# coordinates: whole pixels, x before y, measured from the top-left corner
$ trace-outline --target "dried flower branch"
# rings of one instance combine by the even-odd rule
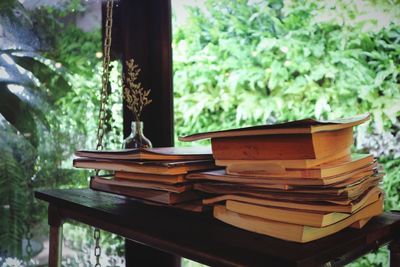
[[[136,63],[135,65],[133,58],[126,61],[127,72],[127,76],[123,76],[124,96],[127,103],[127,107],[133,112],[136,121],[140,121],[141,114],[144,107],[151,103],[153,101],[149,97],[151,90],[147,90],[143,88],[140,82],[138,84],[136,81],[138,77],[141,70]]]

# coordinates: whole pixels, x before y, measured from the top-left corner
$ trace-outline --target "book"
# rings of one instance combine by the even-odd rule
[[[370,114],[363,114],[350,118],[346,118],[334,120],[328,120],[324,121],[312,119],[306,119],[282,123],[266,125],[262,125],[249,127],[202,133],[199,133],[183,137],[179,137],[179,141],[194,141],[211,138],[235,137],[240,136],[270,135],[293,134],[307,134],[325,131],[332,131],[349,128],[363,123],[370,119]]]
[[[203,185],[208,188],[214,188],[215,191],[219,189],[227,191],[232,190],[255,192],[271,194],[277,194],[286,195],[290,194],[294,197],[300,195],[305,196],[303,195],[309,194],[310,196],[315,194],[327,196],[337,196],[341,198],[353,198],[359,196],[361,191],[361,193],[374,186],[377,186],[382,179],[384,174],[377,174],[365,178],[360,182],[357,181],[350,185],[346,185],[342,187],[297,187],[281,185],[266,185],[260,184],[256,185],[252,184],[247,184],[241,185],[228,183],[210,182]]]
[[[185,174],[191,171],[200,170],[214,169],[216,168],[212,160],[204,160],[182,161],[140,161],[118,160],[97,159],[89,158],[75,158],[73,161],[73,166],[77,168],[96,169],[116,171],[122,171],[129,172],[154,174],[167,175],[174,175]]]
[[[336,190],[352,187],[359,184],[364,182],[372,177],[376,179],[381,179],[382,175],[377,172],[373,171],[367,172],[356,173],[350,176],[346,179],[342,181],[335,183],[320,185],[312,184],[308,184],[305,182],[312,179],[304,179],[305,181],[303,184],[291,184],[284,181],[279,181],[279,183],[274,183],[274,185],[286,185],[285,189],[308,190],[323,190],[327,189]],[[264,187],[264,185],[270,183],[262,183],[265,179],[259,179],[255,182],[249,182],[244,183],[248,186],[257,187]],[[289,178],[288,180],[292,181]]]
[[[352,215],[348,213],[331,212],[317,211],[312,211],[293,209],[281,207],[279,208],[275,207],[263,206],[241,202],[240,201],[226,200],[226,209],[240,214],[250,215],[256,217],[262,218],[270,220],[288,223],[302,225],[318,227],[322,227],[327,226],[340,221]]]
[[[361,209],[357,212],[346,218],[336,223],[323,227],[316,227],[293,224],[268,220],[248,215],[241,214],[227,210],[225,206],[219,205],[214,207],[214,211],[213,213],[214,217],[224,222],[239,228],[253,232],[293,242],[304,243],[312,241],[335,233],[363,219],[378,215],[383,212],[383,200],[381,199]]]
[[[151,189],[135,188],[130,187],[122,186],[118,184],[110,184],[106,182],[104,178],[98,177],[91,177],[90,184],[91,189],[105,192],[110,193],[141,199],[153,202],[171,205],[182,203],[194,200],[198,200],[202,198],[202,194],[198,192],[194,191],[187,191],[180,193],[167,192],[165,191]]]
[[[205,183],[201,184],[194,184],[194,189],[207,193],[212,194],[229,194],[240,195],[258,198],[274,199],[284,201],[295,201],[299,202],[318,201],[342,201],[342,203],[347,203],[358,198],[358,197],[371,188],[375,186],[373,185],[369,188],[365,188],[365,190],[352,193],[351,195],[347,194],[333,194],[317,193],[313,194],[300,192],[286,191],[275,192],[268,189],[261,188],[257,188],[245,186],[240,186],[229,184],[216,184]]]
[[[216,160],[215,163],[218,166],[222,166],[229,167],[232,169],[249,169],[253,168],[257,169],[261,166],[264,168],[278,169],[293,168],[311,168],[325,163],[332,162],[338,160],[344,161],[345,160],[350,160],[351,158],[350,148],[343,149],[344,150],[323,158],[319,159],[311,159],[289,160],[282,159],[280,160]]]
[[[264,206],[287,208],[312,211],[334,212],[349,213],[353,213],[358,210],[362,207],[371,204],[376,201],[383,196],[382,190],[377,187],[374,187],[367,191],[358,198],[348,203],[333,203],[329,201],[313,201],[305,202],[287,201],[283,201],[277,200],[273,198],[258,198],[250,197],[239,195],[222,195],[214,197],[203,199],[203,205],[214,205],[218,203],[224,202],[228,200],[240,201],[246,203]]]
[[[286,191],[289,193],[298,194],[300,193],[334,195],[351,198],[354,196],[358,196],[359,192],[363,192],[367,189],[373,186],[378,186],[384,176],[381,172],[364,178],[351,184],[336,187],[332,186],[325,186],[321,187],[315,186],[311,187],[307,186],[282,186],[280,187],[276,185],[270,186],[272,185],[247,184],[246,186],[250,188],[263,188],[271,192],[278,192]]]
[[[243,184],[267,184],[300,185],[319,186],[326,185],[330,185],[343,182],[351,178],[353,179],[357,179],[374,174],[376,170],[377,163],[372,164],[340,175],[324,178],[319,179],[297,178],[275,177],[256,177],[249,175],[241,175],[227,174],[225,170],[216,170],[202,171],[189,173],[184,177],[188,180],[203,180],[220,181]]]
[[[170,175],[164,175],[149,173],[150,174],[142,173],[137,173],[120,171],[116,171],[114,175],[114,178],[124,180],[122,179],[129,180],[142,181],[155,182],[167,184],[174,184],[187,182],[187,181],[184,174]]]
[[[180,193],[191,190],[194,186],[190,183],[174,184],[174,185],[159,183],[142,181],[128,180],[118,179],[113,177],[109,178],[95,177],[97,183],[101,183],[109,185],[113,185],[122,186],[128,188],[138,188],[151,189],[165,191],[169,192]]]
[[[193,135],[181,138],[180,141],[192,141],[207,138],[211,138],[213,156],[217,160],[287,160],[318,159],[325,158],[341,152],[346,149],[350,148],[353,143],[353,132],[352,127],[366,121],[370,115],[364,115],[356,118],[326,122],[322,122],[309,119],[282,124],[258,126]]]
[[[232,137],[216,138],[212,138],[211,141],[213,155],[216,160],[291,160],[316,159],[325,158],[336,154],[351,147],[354,142],[352,127],[334,131],[319,132],[311,134],[287,134],[265,135],[255,135]]]
[[[254,168],[238,169],[233,169],[229,167],[225,170],[229,174],[234,174],[238,175],[242,174],[246,175],[250,175],[254,177],[276,177],[299,178],[320,178],[318,179],[325,178],[340,175],[344,173],[352,171],[369,165],[373,163],[374,159],[372,155],[368,154],[356,154],[352,156],[350,161],[346,160],[336,161],[316,166],[312,168],[307,169],[287,168],[283,170],[274,169],[270,169],[259,166],[260,168],[257,169],[252,166]]]
[[[80,150],[75,152],[75,156],[85,158],[109,159],[110,160],[114,159],[127,160],[165,160],[174,161],[191,160],[212,159],[212,154],[211,147],[169,147],[147,148],[128,149],[118,150]]]

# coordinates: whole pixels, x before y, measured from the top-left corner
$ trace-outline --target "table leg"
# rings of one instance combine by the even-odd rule
[[[400,266],[400,239],[394,239],[389,245],[388,247],[390,252],[390,266],[392,267],[396,267]]]
[[[144,245],[125,239],[125,252],[126,266],[129,267],[139,266],[154,267],[161,267],[159,266],[168,267],[181,267],[181,257],[171,254],[152,248],[148,246]]]
[[[49,267],[61,267],[62,247],[62,221],[58,212],[58,208],[52,205],[49,205],[48,212],[48,224],[50,225],[49,248]]]

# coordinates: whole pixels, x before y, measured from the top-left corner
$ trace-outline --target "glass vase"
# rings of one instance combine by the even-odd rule
[[[127,149],[132,148],[151,148],[152,144],[150,140],[144,136],[143,131],[143,122],[141,121],[133,121],[131,124],[131,133],[123,142],[123,148]]]

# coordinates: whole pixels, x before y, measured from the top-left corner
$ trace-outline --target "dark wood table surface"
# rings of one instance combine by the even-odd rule
[[[400,266],[400,251],[399,247],[400,229],[400,214],[395,212],[385,213],[373,219],[362,230],[352,229],[345,229],[335,234],[319,240],[303,244],[288,242],[239,229],[214,219],[211,214],[203,214],[180,210],[169,207],[149,205],[126,197],[100,192],[89,189],[57,189],[35,191],[36,198],[49,202],[50,245],[49,266],[59,266],[61,251],[60,247],[62,223],[66,220],[70,219],[85,223],[119,235],[157,250],[161,250],[165,254],[185,257],[212,266],[318,266],[326,264],[330,266],[340,266],[384,245],[390,243],[392,266]],[[135,266],[132,261],[126,266]],[[166,263],[162,266],[172,265]]]

